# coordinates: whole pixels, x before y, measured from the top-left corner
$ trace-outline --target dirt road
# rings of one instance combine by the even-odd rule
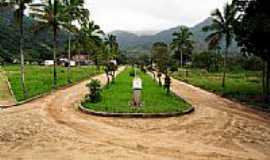
[[[196,111],[191,114],[176,118],[154,119],[136,119],[104,118],[81,114],[75,106],[87,91],[85,87],[86,82],[56,92],[48,96],[25,105],[10,109],[0,112],[0,160],[7,160],[11,159],[40,160],[92,160],[107,159],[138,160],[142,159],[153,160],[270,160],[270,118],[267,114],[256,112],[238,104],[180,82],[173,80],[172,84],[174,91],[184,97],[196,107]],[[106,79],[104,75],[95,77],[105,83]]]

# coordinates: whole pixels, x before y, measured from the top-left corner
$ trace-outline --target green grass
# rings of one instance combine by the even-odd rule
[[[12,97],[9,91],[7,81],[6,83],[6,78],[3,72],[1,71],[3,71],[1,67],[0,68],[0,101],[7,101],[12,100]]]
[[[20,66],[18,65],[11,65],[3,67],[6,71],[13,91],[17,101],[20,101],[28,99],[38,95],[44,93],[48,92],[53,89],[52,83],[53,81],[53,67],[49,67],[33,65],[26,65],[25,72],[25,80],[27,92],[27,97],[24,97],[20,81]],[[71,74],[72,72],[71,78],[72,82],[76,82],[90,77],[96,74],[98,74],[95,68],[96,67],[91,66],[85,67],[81,66],[83,67],[76,67],[71,69]],[[67,85],[67,68],[61,67],[57,67],[58,80],[57,81],[57,87],[59,87]]]
[[[165,90],[161,87],[156,84],[150,76],[144,73],[139,72],[139,76],[141,77],[143,85],[142,96],[141,95],[144,106],[139,109],[133,109],[129,104],[132,99],[132,83],[133,77],[129,76],[129,72],[131,71],[131,68],[128,68],[119,75],[116,79],[115,83],[111,85],[104,88],[102,92],[102,101],[97,103],[93,103],[87,102],[83,104],[86,108],[92,109],[97,111],[101,111],[119,113],[151,113],[174,112],[180,112],[190,107],[190,105],[180,98],[173,95],[167,95]]]
[[[187,78],[184,71],[179,71],[178,73],[172,74],[174,78],[184,81],[193,85],[221,95],[230,98],[234,98],[240,101],[255,105],[262,106],[266,106],[270,104],[264,104],[262,100],[261,72],[250,71],[234,72],[227,73],[226,80],[226,85],[224,89],[222,87],[222,77],[223,73],[219,72],[213,73],[208,73],[207,71],[198,69],[191,69]]]

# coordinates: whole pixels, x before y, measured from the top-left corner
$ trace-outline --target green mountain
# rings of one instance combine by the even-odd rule
[[[158,41],[160,41],[164,42],[168,44],[171,43],[172,39],[172,34],[178,30],[180,26],[179,26],[163,31],[151,36],[139,36],[135,34],[124,31],[118,31],[110,32],[113,34],[117,36],[117,41],[119,42],[121,49],[126,50],[148,50],[151,48],[152,44]],[[202,29],[204,26],[209,25],[213,22],[211,18],[207,18],[202,22],[190,28],[190,29],[193,34],[193,39],[195,42],[195,51],[207,50],[208,46],[206,41],[205,43],[205,39],[209,33],[203,32]],[[232,46],[230,48],[230,52],[239,52],[236,42],[233,42]],[[222,42],[221,46],[224,47],[224,42]]]
[[[14,16],[14,9],[10,7],[0,7],[0,61],[10,62],[18,62],[20,58],[19,57],[19,29],[16,23]],[[48,29],[38,33],[34,33],[33,30],[34,27],[37,22],[30,17],[24,16],[24,48],[26,61],[36,61],[40,62],[46,59],[52,59],[52,32]],[[67,33],[63,31],[60,31],[58,38],[59,53],[63,52],[64,50],[65,43],[67,39]]]

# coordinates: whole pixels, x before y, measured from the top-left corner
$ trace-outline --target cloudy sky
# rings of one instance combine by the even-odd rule
[[[144,30],[151,31],[157,31],[177,26],[181,24],[182,25],[192,26],[203,20],[208,17],[211,11],[216,8],[221,8],[227,0],[86,0],[86,6],[90,9],[91,13],[91,18],[98,24],[107,32],[115,30],[140,31]]]

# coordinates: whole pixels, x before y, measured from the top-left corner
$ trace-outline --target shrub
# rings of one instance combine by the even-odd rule
[[[168,75],[166,75],[165,80],[164,87],[167,91],[167,94],[171,93],[170,92],[171,79],[170,78]]]
[[[135,77],[135,70],[133,69],[129,72],[129,76],[134,77]]]
[[[178,68],[176,64],[170,67],[170,71],[173,73],[173,72],[177,72],[178,70]]]
[[[221,55],[216,53],[212,51],[208,51],[206,52],[202,52],[197,54],[193,54],[192,57],[192,63],[193,67],[200,68],[208,69],[207,70],[208,72],[213,71],[218,71],[220,66],[221,65],[223,64],[222,60],[222,56]]]
[[[145,66],[141,66],[140,68],[143,73],[146,73],[148,71],[143,67]]]
[[[88,89],[89,87],[89,91],[90,93],[88,98],[90,102],[95,103],[99,102],[100,100],[101,102],[101,85],[99,80],[93,80],[88,84],[87,85]]]

